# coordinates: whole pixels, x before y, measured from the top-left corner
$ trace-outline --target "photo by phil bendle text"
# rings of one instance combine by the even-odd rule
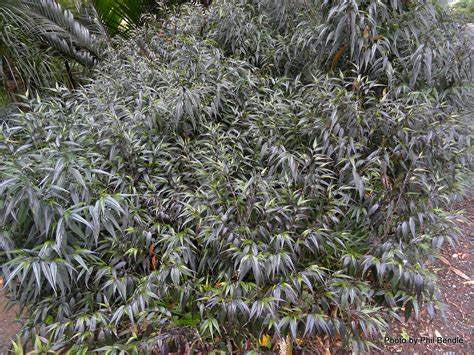
[[[388,336],[384,338],[385,343],[396,344],[402,344],[406,343],[415,344],[432,344],[436,343],[441,344],[463,344],[464,342],[463,338],[457,337],[452,338],[436,337],[424,337],[414,338],[410,337],[406,338],[400,337],[396,338],[388,337]]]

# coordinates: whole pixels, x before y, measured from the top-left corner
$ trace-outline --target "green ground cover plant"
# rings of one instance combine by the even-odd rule
[[[464,85],[470,80],[469,43],[462,36],[463,28],[451,21],[439,8],[421,1],[243,1],[218,1],[205,12],[186,5],[180,14],[146,26],[134,34],[135,41],[125,41],[99,65],[91,82],[73,93],[58,87],[51,98],[30,100],[20,114],[10,115],[0,123],[0,242],[3,274],[9,298],[28,314],[17,349],[29,342],[38,351],[133,353],[183,349],[238,351],[269,350],[277,339],[289,336],[293,339],[328,337],[355,351],[366,351],[385,329],[387,316],[418,316],[422,306],[433,314],[437,299],[435,278],[424,265],[443,244],[456,238],[455,216],[445,211],[451,193],[457,189],[459,174],[470,168],[470,131],[463,119],[469,94]]]

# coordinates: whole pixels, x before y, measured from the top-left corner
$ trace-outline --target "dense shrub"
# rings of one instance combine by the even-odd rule
[[[444,242],[455,237],[454,218],[443,210],[457,182],[457,173],[468,167],[469,132],[460,119],[466,96],[461,83],[468,79],[467,54],[461,40],[449,45],[443,41],[456,30],[456,25],[438,22],[439,11],[417,2],[371,2],[303,3],[263,1],[221,1],[205,13],[191,12],[137,32],[137,43],[127,43],[100,65],[93,82],[73,94],[58,88],[55,98],[30,101],[25,111],[2,124],[0,145],[1,243],[4,253],[3,270],[10,298],[28,312],[23,339],[40,334],[36,347],[142,352],[168,346],[230,348],[243,350],[267,345],[261,336],[328,337],[356,350],[365,348],[385,328],[385,317],[403,308],[407,316],[425,306],[432,312],[436,299],[434,279],[424,264]],[[343,10],[359,4],[354,36],[345,49],[333,51],[353,30]],[[387,30],[400,20],[412,13],[417,37]],[[438,32],[429,31],[419,19],[438,24]],[[376,42],[368,59],[365,39]],[[386,37],[387,45],[378,42],[376,29]]]

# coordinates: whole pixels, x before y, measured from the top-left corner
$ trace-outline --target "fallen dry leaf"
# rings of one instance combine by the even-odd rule
[[[441,255],[437,257],[439,258],[438,259],[444,263],[445,264],[449,266],[451,266],[450,262],[443,256]]]
[[[158,263],[158,260],[155,254],[154,256],[153,254],[152,259],[152,266],[153,270],[157,270],[156,269]]]
[[[451,271],[452,271],[459,276],[465,279],[466,280],[470,281],[471,280],[470,277],[469,277],[464,273],[460,270],[457,269],[453,267],[450,267]]]

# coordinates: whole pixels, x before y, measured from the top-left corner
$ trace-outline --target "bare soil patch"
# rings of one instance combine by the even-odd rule
[[[11,344],[11,339],[14,338],[19,330],[20,326],[18,321],[16,321],[16,310],[12,309],[6,310],[7,302],[2,292],[0,290],[0,354],[6,354]],[[0,289],[2,286],[2,281],[0,278]]]

